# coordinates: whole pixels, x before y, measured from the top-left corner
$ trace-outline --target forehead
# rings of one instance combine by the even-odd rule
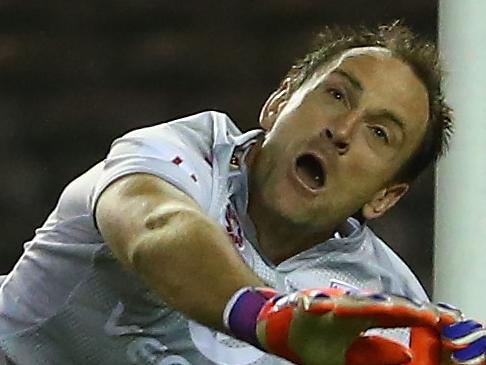
[[[384,107],[396,109],[406,119],[410,119],[425,122],[428,118],[428,91],[423,83],[408,64],[390,54],[362,54],[355,56],[345,58],[335,67],[325,72],[326,76],[339,69],[352,76],[363,88],[365,101],[373,101],[380,104]]]
[[[360,83],[368,94],[378,95],[384,98],[383,102],[388,102],[399,101],[405,104],[417,104],[421,104],[425,101],[428,106],[428,93],[425,86],[409,65],[393,55],[390,50],[380,47],[361,47],[349,49],[343,52],[324,65],[320,67],[304,82],[302,86],[307,92],[316,88],[322,84],[329,76],[338,70],[348,70]],[[427,119],[427,115],[422,115],[423,119]],[[380,90],[385,93],[379,95]]]
[[[393,55],[388,49],[377,47],[363,47],[347,50],[316,70],[313,75],[302,84],[300,90],[296,92],[297,103],[301,102],[308,93],[317,89],[328,80],[330,75],[336,74],[336,71],[343,71],[357,81],[362,88],[360,92],[360,104],[371,111],[386,110],[399,117],[403,122],[406,134],[410,136],[411,149],[418,144],[424,134],[429,116],[428,92],[425,86],[409,65]]]

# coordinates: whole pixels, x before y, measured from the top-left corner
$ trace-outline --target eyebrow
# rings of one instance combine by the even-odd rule
[[[332,73],[335,73],[343,77],[349,81],[353,87],[360,91],[363,91],[363,88],[360,82],[356,77],[349,73],[343,70],[343,69],[338,68],[334,70],[333,69]]]
[[[384,109],[385,110],[380,110],[375,114],[378,116],[380,116],[390,120],[394,123],[400,128],[403,130],[401,131],[405,131],[405,125],[402,120],[397,115],[392,112],[388,110]]]
[[[405,125],[402,120],[395,114],[388,110],[384,109],[378,111],[375,115],[381,116],[390,120],[394,123],[405,132]],[[331,72],[335,73],[343,77],[349,81],[354,87],[360,91],[364,90],[359,80],[354,76],[350,73],[339,68],[338,68]]]

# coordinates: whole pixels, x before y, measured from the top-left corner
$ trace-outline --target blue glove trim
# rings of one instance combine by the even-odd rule
[[[459,338],[463,337],[471,333],[477,329],[482,327],[481,323],[471,320],[465,320],[467,321],[458,322],[451,325],[445,327],[442,331],[441,335],[445,338],[451,340],[455,340]]]
[[[486,337],[483,337],[473,342],[465,348],[457,351],[453,352],[453,356],[454,360],[460,363],[472,360],[478,358],[482,356],[486,353]]]

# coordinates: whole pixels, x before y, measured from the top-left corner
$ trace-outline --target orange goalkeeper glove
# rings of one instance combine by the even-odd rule
[[[377,294],[354,294],[332,288],[303,290],[287,295],[279,295],[271,289],[245,288],[235,294],[225,310],[225,321],[228,328],[236,337],[246,341],[266,351],[287,359],[297,364],[314,365],[395,365],[409,363],[424,365],[439,365],[441,344],[437,342],[439,329],[455,322],[458,318],[457,311],[441,310],[431,304],[418,304],[401,297]],[[431,351],[423,345],[419,346],[425,351],[414,360],[414,346],[410,347],[381,336],[362,336],[367,329],[378,327],[384,328],[397,327],[416,327],[415,343],[421,340],[431,346]]]

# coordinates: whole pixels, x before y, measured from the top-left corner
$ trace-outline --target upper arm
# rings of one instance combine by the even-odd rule
[[[175,216],[201,214],[200,206],[189,196],[171,184],[156,176],[140,173],[123,176],[109,185],[100,196],[97,203],[95,213],[96,221],[101,234],[116,256],[123,262],[131,266],[133,254],[138,244],[143,241],[143,237],[162,224],[167,223]]]

